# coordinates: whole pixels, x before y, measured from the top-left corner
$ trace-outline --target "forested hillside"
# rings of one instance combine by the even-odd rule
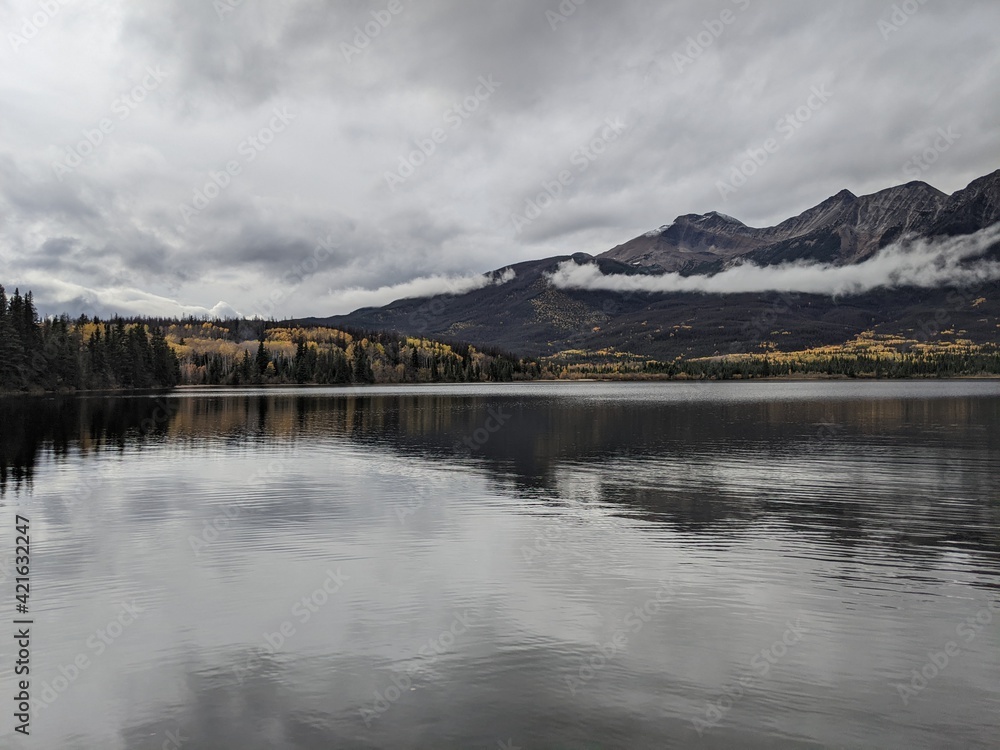
[[[323,327],[286,327],[280,324],[258,320],[207,321],[190,319],[182,321],[155,321],[163,327],[166,338],[179,357],[182,382],[188,384],[228,385],[313,383],[318,384],[505,381],[536,378],[542,373],[539,364],[496,349],[481,350],[460,342],[445,342],[386,333]]]
[[[261,320],[204,321],[196,319],[120,318],[104,321],[86,316],[39,319],[30,291],[23,295],[17,289],[9,299],[0,285],[0,392],[162,388],[178,385],[231,385],[510,381],[541,376],[540,364],[496,349],[481,350],[459,342],[445,342],[380,333],[319,327],[299,328]]]
[[[546,360],[546,370],[554,377],[563,378],[722,380],[785,377],[876,378],[966,377],[1000,375],[1000,348],[995,344],[981,344],[962,338],[952,341],[923,342],[903,336],[879,334],[873,331],[867,331],[851,340],[840,344],[803,350],[781,351],[774,348],[758,353],[737,353],[721,356],[656,361],[618,352],[600,352],[572,351]]]
[[[0,392],[168,388],[177,385],[225,385],[340,384],[493,382],[538,379],[695,379],[718,380],[798,376],[894,378],[1000,375],[1000,351],[996,344],[978,344],[955,333],[955,340],[930,342],[868,331],[845,343],[803,350],[781,351],[775,347],[756,353],[658,360],[618,350],[568,350],[540,360],[522,358],[498,349],[479,349],[472,345],[383,332],[319,326],[302,327],[255,319],[215,320],[114,317],[110,322],[88,317],[39,319],[30,293],[8,296],[0,285]]]

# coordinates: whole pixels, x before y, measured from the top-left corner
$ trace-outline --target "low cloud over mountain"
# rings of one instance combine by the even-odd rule
[[[770,266],[758,265],[752,262],[740,263],[713,275],[685,275],[675,272],[659,274],[604,274],[596,263],[563,262],[549,278],[554,286],[563,289],[664,293],[672,292],[737,293],[794,292],[833,295],[860,294],[882,288],[964,286],[983,283],[1000,279],[1000,262],[980,258],[1000,241],[1000,224],[970,236],[945,239],[919,239],[891,244],[864,261],[849,265],[799,261]]]
[[[497,345],[532,354],[552,354],[567,350],[609,351],[661,358],[731,351],[757,351],[762,346],[804,347],[839,343],[874,327],[893,335],[964,338],[985,342],[995,341],[1000,330],[1000,174],[997,170],[949,196],[923,183],[911,183],[857,198],[846,190],[773,227],[753,228],[725,214],[686,215],[600,255],[577,253],[515,264],[516,277],[502,287],[484,287],[461,293],[406,300],[327,319],[333,323],[459,338],[481,345]]]

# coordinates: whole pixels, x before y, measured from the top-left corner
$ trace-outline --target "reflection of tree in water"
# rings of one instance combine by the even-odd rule
[[[497,494],[565,506],[599,502],[620,513],[689,533],[755,534],[767,520],[781,519],[789,528],[814,529],[819,523],[839,545],[887,544],[927,552],[952,544],[996,551],[1000,543],[988,530],[997,526],[995,478],[977,468],[985,456],[1000,454],[1000,401],[990,398],[882,399],[606,401],[559,398],[509,390],[508,395],[433,391],[392,394],[298,390],[256,394],[225,391],[185,396],[76,397],[0,399],[0,488],[30,486],[35,464],[44,450],[57,461],[72,452],[117,449],[167,440],[182,444],[224,440],[227,444],[290,442],[311,445],[343,441],[414,460],[448,463],[487,474]],[[955,508],[942,500],[951,493],[970,499],[962,518],[954,519]],[[903,487],[905,466],[920,457],[920,481]],[[491,412],[509,415],[500,428],[488,433],[484,428]],[[838,475],[849,484],[841,497],[828,485]],[[869,474],[874,485],[843,476],[857,470]],[[899,486],[877,476],[891,471]],[[899,507],[913,509],[900,519]],[[941,425],[952,426],[944,439]]]
[[[59,461],[74,451],[85,452],[114,449],[121,450],[130,444],[142,445],[151,439],[166,433],[172,411],[170,400],[160,396],[136,397],[16,397],[0,399],[0,497],[9,489],[31,488],[36,464],[44,453]]]

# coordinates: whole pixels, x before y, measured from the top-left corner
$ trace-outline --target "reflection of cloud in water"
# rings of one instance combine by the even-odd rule
[[[585,690],[571,697],[560,675],[573,673],[578,659],[559,643],[540,640],[532,647],[509,649],[479,641],[475,657],[446,662],[432,680],[418,675],[409,689],[367,728],[359,709],[373,705],[374,691],[384,692],[392,673],[383,663],[354,656],[263,660],[241,686],[230,679],[226,667],[199,669],[189,664],[186,700],[145,721],[129,721],[121,730],[128,750],[160,749],[169,731],[191,737],[184,750],[243,750],[360,748],[497,747],[497,740],[518,737],[527,742],[559,734],[567,744],[583,747],[638,747],[669,731],[683,737],[688,718],[674,710],[656,727],[625,719],[598,690]],[[651,671],[636,678],[639,684],[663,691],[664,696],[679,695],[683,686]],[[504,711],[499,696],[518,695],[522,708],[515,714]],[[585,725],[572,721],[571,717],[581,711],[591,717]]]
[[[34,461],[35,487],[7,489],[13,498],[29,500],[46,563],[37,573],[49,610],[38,615],[49,640],[37,655],[40,679],[52,679],[125,596],[139,595],[149,611],[52,707],[37,739],[54,747],[161,748],[173,730],[192,738],[184,748],[495,747],[498,739],[615,747],[663,746],[664,737],[684,738],[689,719],[806,601],[826,627],[826,636],[797,652],[785,675],[745,702],[745,723],[712,735],[718,747],[769,745],[766,720],[811,727],[817,744],[829,744],[840,726],[822,707],[854,700],[835,686],[907,669],[914,648],[953,632],[960,603],[983,588],[997,562],[995,497],[1000,414],[993,384],[948,384],[960,396],[941,398],[934,384],[865,384],[837,393],[837,386],[772,384],[697,387],[581,385],[429,390],[426,400],[413,393],[179,396],[176,417],[149,436],[133,429],[145,413],[144,399],[72,400],[52,412],[48,428],[0,451],[5,460]],[[583,690],[570,697],[564,679],[671,575],[679,592]],[[969,687],[996,666],[984,651],[955,673],[958,689],[938,698],[940,725],[982,728],[982,695]],[[432,663],[418,651],[465,609],[482,613],[480,623]],[[512,420],[474,454],[452,449],[503,398]],[[348,583],[305,623],[292,614],[295,603],[322,583],[328,569],[342,569]],[[400,670],[413,671],[410,689],[367,729],[360,713]],[[189,540],[234,504],[240,511],[199,556]],[[68,500],[77,481],[101,466],[103,481],[87,503]],[[261,652],[265,637],[290,619],[296,630],[274,657]],[[821,423],[837,423],[843,431],[816,445]],[[873,591],[892,592],[891,609],[872,601]],[[885,718],[866,704],[867,730]],[[425,503],[402,517],[395,511],[416,498]],[[582,397],[552,398],[563,388]]]

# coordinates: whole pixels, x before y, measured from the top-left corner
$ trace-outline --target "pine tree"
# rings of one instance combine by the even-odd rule
[[[0,390],[16,390],[22,387],[19,369],[21,354],[20,343],[10,311],[10,307],[4,287],[0,284]]]
[[[258,373],[262,375],[266,372],[270,359],[267,353],[263,338],[259,342],[255,360]]]
[[[354,352],[354,378],[356,382],[369,383],[374,381],[374,375],[370,363],[368,354],[366,348],[362,343],[358,343],[355,347]]]
[[[249,351],[248,350],[244,350],[242,359],[240,363],[239,370],[240,381],[246,383],[251,382],[253,370],[253,366]]]
[[[313,360],[315,355],[307,345],[303,337],[296,340],[296,353],[294,361],[294,375],[296,382],[301,383],[309,382],[313,379],[315,370]]]

